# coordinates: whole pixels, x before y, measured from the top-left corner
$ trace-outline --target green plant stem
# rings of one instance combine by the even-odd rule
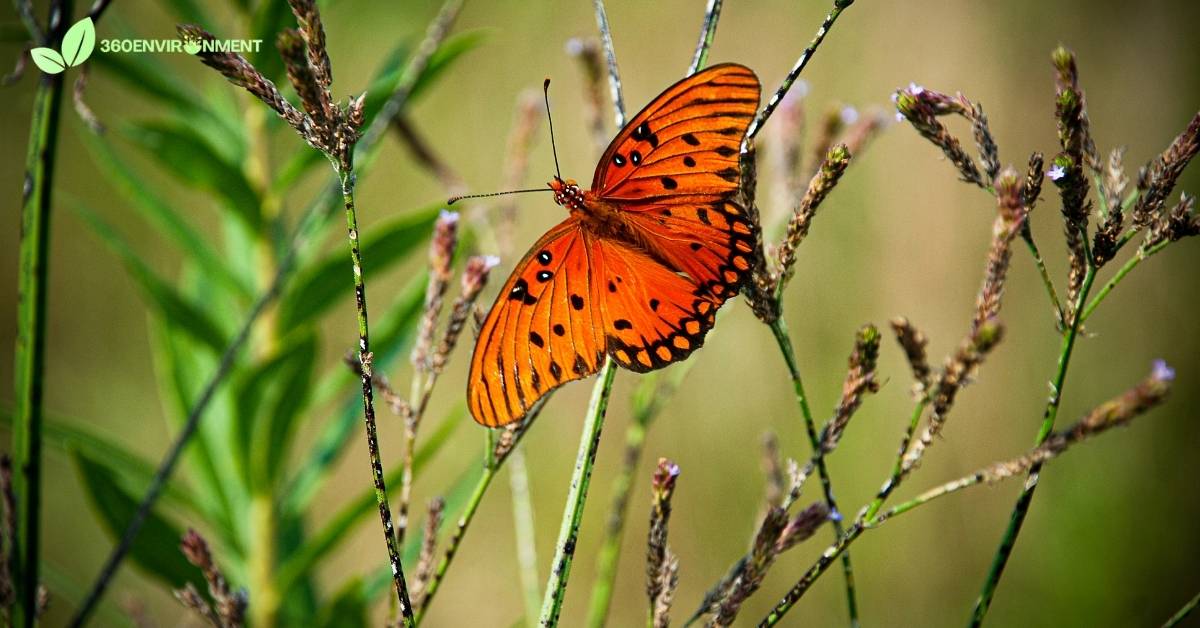
[[[917,428],[921,417],[929,402],[929,398],[926,394],[915,405],[910,417],[909,423],[903,437],[889,477],[864,513],[858,517],[859,521],[871,521],[879,511],[888,497],[898,486],[901,481],[903,473],[903,460]]]
[[[1044,260],[1033,238],[1028,220],[1024,220],[1021,227],[1021,236],[1028,248],[1036,266],[1043,284],[1054,308],[1055,320],[1056,325],[1061,329],[1064,323],[1063,309],[1052,279],[1045,265]]]
[[[10,566],[15,588],[14,606],[10,615],[14,626],[33,626],[36,621],[37,589],[39,584],[42,447],[46,304],[48,281],[49,240],[54,172],[57,152],[64,82],[64,74],[48,75],[40,73],[32,109],[22,201],[18,272],[17,333],[15,351],[14,429],[12,448],[14,459],[13,488],[16,499],[15,528],[10,547]],[[60,41],[74,3],[64,0],[52,4],[48,39],[43,44]],[[42,36],[30,11],[25,9],[21,14],[33,38]]]
[[[468,501],[457,523],[456,528],[448,543],[447,548],[428,585],[420,607],[416,613],[416,622],[417,626],[422,622],[435,595],[439,589],[448,569],[456,554],[465,533],[474,517],[482,500],[496,473],[496,468],[490,464],[485,464],[484,468]]]
[[[586,626],[593,628],[601,628],[605,625],[612,600],[629,498],[645,439],[649,417],[648,413],[640,413],[631,423],[626,431],[623,465],[613,484],[613,494],[604,538],[597,555],[596,575],[590,600]]]
[[[515,537],[521,587],[527,625],[535,625],[539,614],[541,595],[537,561],[535,529],[535,518],[529,492],[528,475],[525,463],[524,451],[520,448],[514,448],[510,456],[512,460],[509,466],[510,487],[512,495]]]
[[[802,379],[787,328],[783,317],[779,316],[770,325],[778,346],[788,368],[796,398],[813,452],[813,458],[821,481],[825,500],[832,514],[839,512],[833,493],[832,484],[825,462],[820,440],[804,389]],[[844,574],[846,599],[851,624],[856,627],[859,623],[853,567],[848,553],[841,553],[841,560]],[[845,533],[840,519],[835,517],[831,522],[837,539]]]
[[[616,370],[616,366],[611,357],[606,355],[588,407],[577,457],[556,545],[556,551],[546,588],[539,622],[542,627],[557,626],[576,547],[589,485]]]
[[[407,627],[415,625],[387,495],[385,478],[379,450],[374,409],[372,359],[369,346],[368,314],[354,195],[355,179],[352,165],[347,157],[337,168],[341,184],[353,274],[359,344],[358,349],[365,429],[369,459],[378,507],[403,624]]]
[[[695,53],[687,74],[689,76],[694,74],[705,66],[710,48],[714,37],[722,6],[722,0],[708,0],[705,15]]]
[[[277,521],[273,497],[269,492],[253,495],[249,506],[250,532],[254,544],[249,548],[248,569],[250,588],[254,593],[254,603],[249,606],[249,614],[254,627],[268,627],[276,625],[282,594],[275,584]]]
[[[1163,241],[1144,251],[1139,250],[1138,254],[1127,261],[1107,283],[1099,290],[1095,296],[1082,310],[1080,316],[1080,323],[1085,322],[1099,305],[1123,279],[1141,263],[1167,246],[1171,241]]]
[[[828,547],[817,560],[784,597],[759,624],[759,628],[776,625],[783,617],[829,567],[839,555],[843,555],[851,543],[859,537],[865,529],[861,522],[856,521],[843,534],[839,534],[834,544]]]
[[[1163,628],[1173,628],[1178,625],[1194,611],[1200,603],[1200,592],[1192,598],[1171,617],[1163,624]]]
[[[743,148],[752,143],[757,134],[790,89],[823,41],[825,37],[843,11],[852,4],[854,0],[834,0],[834,6],[828,14],[807,47],[802,52],[778,89],[765,106],[755,118],[748,129],[746,137],[743,143]]]
[[[985,618],[999,582],[1023,524],[1039,480],[1042,462],[1033,465],[1012,512],[1009,524],[1002,538],[972,613],[971,626],[980,626]],[[1095,280],[1096,268],[1089,261],[1073,311],[1074,315],[1063,337],[1051,392],[1034,446],[1041,446],[1052,432],[1060,406],[1066,377],[1070,361],[1083,318],[1081,310]]]

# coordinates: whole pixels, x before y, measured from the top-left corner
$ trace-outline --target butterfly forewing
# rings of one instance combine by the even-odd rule
[[[743,136],[757,110],[760,93],[759,81],[750,69],[734,64],[720,64],[693,75],[670,87],[635,116],[611,143],[597,167],[592,186],[593,191],[603,198],[633,205],[653,203],[665,198],[701,203],[717,201],[738,188],[738,154]]]
[[[468,407],[477,422],[490,426],[504,425],[523,417],[538,399],[557,386],[596,372],[603,354],[601,312],[597,299],[587,241],[577,220],[570,218],[554,228],[539,240],[517,265],[482,325],[473,356],[468,387]]]

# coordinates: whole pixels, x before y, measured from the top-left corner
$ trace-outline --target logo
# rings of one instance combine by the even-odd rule
[[[187,54],[194,55],[198,53],[203,49],[199,39],[191,38],[185,38],[183,42],[183,49]]]
[[[61,44],[61,52],[48,47],[40,47],[34,48],[29,52],[36,66],[47,74],[58,74],[64,72],[66,68],[80,65],[90,57],[94,49],[96,41],[94,23],[89,16],[71,26],[65,34]]]

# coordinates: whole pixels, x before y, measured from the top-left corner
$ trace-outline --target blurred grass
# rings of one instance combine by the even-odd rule
[[[1200,549],[1190,524],[1200,512],[1195,496],[1200,338],[1195,334],[1200,246],[1187,240],[1146,263],[1091,320],[1071,372],[1062,417],[1069,420],[1140,378],[1152,358],[1166,358],[1180,373],[1173,397],[1151,416],[1051,463],[991,613],[993,625],[1143,625],[1161,622],[1200,587],[1192,559]],[[912,81],[947,91],[961,90],[987,110],[1005,162],[1023,163],[1029,151],[1055,149],[1050,51],[1060,41],[1076,51],[1100,150],[1128,144],[1127,164],[1141,164],[1170,141],[1200,104],[1200,46],[1191,32],[1200,15],[1196,3],[1040,2],[989,4],[933,0],[920,4],[859,2],[805,72],[812,118],[831,101],[885,105],[892,89]],[[909,129],[895,125],[852,166],[803,245],[787,304],[789,322],[817,417],[833,410],[854,328],[907,315],[931,336],[931,357],[946,354],[966,330],[992,221],[990,198],[955,181],[952,169]],[[743,305],[734,304],[673,401],[649,431],[645,460],[669,455],[682,467],[670,539],[682,562],[677,616],[686,612],[747,544],[761,497],[758,445],[763,430],[776,429],[786,455],[805,456],[805,436],[770,336]],[[144,303],[122,265],[62,202],[53,223],[46,410],[94,428],[147,459],[157,460],[172,430],[156,385]],[[456,30],[490,29],[484,48],[441,78],[410,117],[476,190],[493,190],[503,180],[504,138],[517,94],[551,75],[563,173],[586,181],[595,159],[583,120],[581,77],[562,47],[568,37],[595,33],[589,3],[469,4]],[[854,554],[863,616],[869,624],[959,626],[969,610],[1018,488],[1012,483],[964,493],[889,524],[856,544]],[[1017,253],[1003,313],[1010,334],[962,398],[945,438],[900,497],[1031,445],[1058,349],[1044,297],[1028,255]],[[508,625],[522,614],[507,483],[497,482],[429,618],[432,624]],[[703,3],[610,3],[609,10],[629,107],[638,108],[687,67]],[[908,410],[906,367],[894,345],[885,343],[879,372],[892,380],[860,412],[830,465],[846,510],[870,498],[886,472]],[[726,6],[710,59],[747,63],[772,87],[783,76],[826,8],[780,1]],[[436,5],[420,2],[407,16],[342,0],[324,9],[338,96],[359,92],[396,42],[416,39]],[[549,558],[588,387],[579,384],[556,396],[526,442],[540,556]],[[84,506],[83,488],[65,457],[46,459],[46,559],[68,578],[89,582],[111,542]],[[179,256],[116,195],[111,177],[94,167],[75,124],[66,124],[57,183],[134,242],[147,265],[171,280],[179,275]],[[364,234],[442,199],[442,191],[389,139],[375,174],[359,182]],[[620,373],[596,473],[597,498],[588,505],[565,618],[582,618],[610,480],[616,472],[634,374]],[[641,564],[650,464],[636,478],[612,624],[627,625],[643,617]],[[0,135],[12,146],[0,171],[5,225],[14,225],[33,81],[27,76],[0,105]],[[368,579],[385,561],[373,525],[362,525],[344,542],[317,582],[330,595],[355,573]],[[224,232],[210,201],[139,161],[138,176],[212,242]],[[450,485],[478,451],[479,431],[468,422],[429,465],[415,487],[418,505]],[[98,71],[89,86],[88,101],[112,130],[161,110]],[[316,496],[315,531],[368,484],[357,441]],[[328,373],[351,343],[352,302],[345,294],[323,319],[317,373]],[[122,24],[146,36],[173,37],[173,20],[163,8],[136,12],[117,4],[99,27],[100,38],[123,36]],[[757,619],[821,548],[814,543],[786,555],[741,616]],[[122,572],[110,600],[140,598],[163,623],[181,613],[164,589],[133,570]],[[230,88],[186,56],[150,58],[202,99],[228,99]],[[815,626],[842,623],[845,610],[839,580],[831,573],[794,612]],[[1056,279],[1066,274],[1056,205],[1047,194],[1032,223]],[[429,411],[440,417],[460,404],[468,347],[454,358]],[[562,212],[538,196],[522,200],[518,242],[530,242]],[[375,312],[391,304],[420,265],[412,259],[371,280]],[[14,329],[15,255],[0,255],[0,328]],[[285,212],[300,209],[327,180],[315,175],[285,189]],[[295,451],[306,453],[338,409],[330,402],[325,418],[300,424]],[[380,425],[384,459],[399,462],[401,425],[385,418]],[[306,148],[282,133],[270,148],[272,163],[285,164]],[[552,164],[544,137],[533,157],[535,180],[548,177]],[[1200,192],[1200,171],[1193,165],[1179,187]],[[18,233],[0,229],[0,251],[15,251]],[[332,259],[345,254],[339,232],[327,244]],[[0,361],[0,381],[12,381],[11,361]],[[6,41],[0,59],[13,59],[19,47]],[[70,609],[52,604],[52,626]],[[13,351],[9,334],[0,337],[0,354]],[[403,382],[408,365],[388,371]]]

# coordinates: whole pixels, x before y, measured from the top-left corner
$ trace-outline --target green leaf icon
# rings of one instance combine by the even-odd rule
[[[185,38],[183,44],[183,48],[186,53],[194,55],[200,52],[202,48],[200,41],[198,39],[190,38]]]
[[[90,17],[86,17],[75,24],[65,33],[61,46],[62,56],[65,60],[67,65],[72,67],[80,65],[89,58],[93,51],[95,43],[95,34],[94,23]]]
[[[30,50],[31,57],[37,67],[47,74],[57,74],[63,72],[67,66],[66,62],[60,54],[51,48],[43,47],[38,47]]]

